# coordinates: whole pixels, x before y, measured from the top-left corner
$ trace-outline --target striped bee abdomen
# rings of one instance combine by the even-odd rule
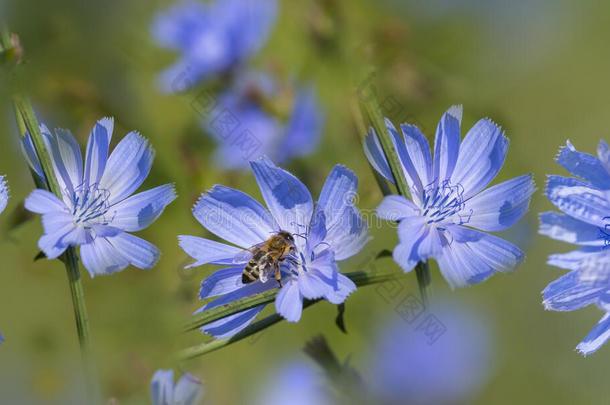
[[[266,254],[266,252],[260,250],[255,253],[246,265],[242,273],[242,283],[247,284],[255,281],[259,279],[261,270],[260,265],[261,263],[265,262],[264,257]]]

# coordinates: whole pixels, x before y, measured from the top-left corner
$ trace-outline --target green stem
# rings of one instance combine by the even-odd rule
[[[387,160],[397,189],[399,194],[406,198],[410,198],[410,189],[392,136],[387,128],[375,93],[367,94],[366,100],[362,100],[362,107],[375,131],[379,140],[384,154]],[[428,295],[426,290],[430,283],[430,276],[428,262],[419,262],[416,268],[416,276],[420,293],[424,306],[428,306]],[[384,187],[378,176],[376,177],[383,193],[387,193],[387,188]]]
[[[213,308],[198,315],[197,319],[190,322],[183,328],[186,330],[192,330],[224,317],[234,314],[253,307],[259,305],[272,302],[277,294],[278,290],[273,290],[249,297],[247,297],[219,307]],[[265,329],[285,319],[278,314],[274,314],[252,324],[240,332],[229,339],[221,340],[214,340],[193,346],[178,353],[178,360],[183,361],[206,354],[240,341]],[[344,275],[351,279],[357,286],[363,286],[376,284],[385,282],[400,276],[393,272],[378,272],[374,273],[360,272],[344,273]],[[302,304],[304,309],[322,300],[307,300]]]
[[[77,255],[73,247],[69,247],[60,259],[64,262],[68,279],[80,348],[86,375],[88,398],[93,399],[97,397],[97,384],[94,377],[94,367],[91,360],[88,318]],[[13,99],[18,128],[22,137],[26,135],[25,129],[30,135],[45,178],[43,184],[33,175],[36,186],[42,186],[56,195],[59,199],[63,199],[62,192],[57,179],[50,154],[44,142],[40,127],[32,106],[28,98],[20,94],[14,94]],[[0,44],[4,50],[10,48],[10,36],[7,30],[3,28],[3,32],[0,36]]]

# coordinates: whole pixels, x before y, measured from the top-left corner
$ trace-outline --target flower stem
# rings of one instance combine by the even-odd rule
[[[235,314],[255,306],[272,302],[279,291],[276,289],[241,299],[228,304],[210,309],[198,315],[183,328],[186,331],[195,329],[227,316]],[[254,323],[249,326],[229,339],[221,340],[213,340],[187,348],[179,352],[177,356],[178,360],[182,361],[191,359],[214,351],[240,341],[265,329],[285,319],[276,313]],[[363,286],[382,283],[400,276],[395,272],[360,272],[343,273],[349,278],[358,286]],[[321,300],[306,300],[303,305],[303,309],[305,309]]]
[[[410,189],[404,172],[402,168],[403,167],[397,152],[392,135],[389,132],[384,122],[384,120],[376,94],[373,90],[365,99],[361,99],[363,112],[365,112],[380,141],[383,152],[388,162],[398,193],[406,198],[410,198]],[[427,288],[430,283],[430,277],[428,261],[418,263],[416,270],[416,275],[420,293],[424,306],[428,307],[428,299]],[[376,177],[384,195],[387,191],[381,184],[378,177]]]
[[[90,354],[90,344],[88,318],[77,255],[74,248],[70,246],[61,257],[66,269],[74,312],[76,326],[87,385],[87,393],[91,401],[96,402],[98,389],[94,374],[94,368]],[[54,194],[62,200],[62,191],[56,177],[51,157],[45,145],[38,121],[36,117],[31,103],[28,98],[20,94],[14,94],[13,100],[18,128],[22,137],[26,134],[25,129],[31,136],[35,151],[40,163],[45,177],[43,183],[33,175],[37,188],[41,186]],[[10,37],[7,30],[3,29],[0,39],[0,45],[4,51],[11,48]]]

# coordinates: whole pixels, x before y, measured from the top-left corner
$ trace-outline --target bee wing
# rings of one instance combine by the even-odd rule
[[[252,256],[252,251],[248,249],[244,249],[238,253],[233,257],[233,262],[234,264],[238,264],[247,263],[250,259]]]
[[[257,244],[247,249],[245,249],[236,254],[233,258],[233,263],[237,264],[246,263],[249,261],[252,256],[254,251],[255,251],[262,246],[265,242],[265,241],[262,242]]]

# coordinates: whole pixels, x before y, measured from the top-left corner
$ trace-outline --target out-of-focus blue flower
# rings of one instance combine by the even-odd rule
[[[561,149],[556,161],[578,178],[557,176],[553,175],[548,177],[546,192],[548,199],[564,213],[546,212],[540,215],[540,233],[558,240],[578,245],[578,249],[567,253],[550,255],[547,264],[571,271],[548,285],[543,292],[544,304],[547,309],[559,311],[573,311],[594,304],[606,313],[595,327],[576,348],[584,355],[591,354],[604,344],[610,336],[610,251],[608,247],[610,243],[610,150],[606,141],[600,141],[597,151],[598,157],[577,151],[569,141],[567,145]]]
[[[203,386],[200,380],[189,373],[183,374],[175,385],[174,382],[174,375],[173,370],[158,370],[154,375],[151,382],[152,405],[195,405],[199,404],[203,396]]]
[[[483,281],[495,273],[513,270],[523,259],[523,252],[515,245],[486,232],[507,230],[527,212],[531,196],[535,189],[531,175],[521,176],[485,189],[496,176],[503,165],[508,148],[508,141],[500,128],[488,119],[479,120],[460,143],[461,107],[454,106],[443,115],[437,127],[433,158],[426,138],[415,125],[401,124],[402,136],[400,136],[390,121],[386,119],[386,126],[391,135],[411,191],[411,200],[399,195],[386,196],[377,209],[377,215],[383,219],[399,221],[398,229],[399,243],[393,251],[394,260],[407,272],[412,270],[418,262],[435,257],[444,277],[452,288],[475,284]],[[376,134],[372,129],[365,141],[365,153],[376,170],[389,181],[394,180]]]
[[[211,3],[205,3],[193,0],[185,0],[158,15],[153,25],[152,33],[159,45],[179,51],[179,60],[161,75],[160,82],[163,90],[169,92],[183,91],[214,75],[237,67],[260,49],[266,40],[276,17],[277,5],[275,0],[217,0]]]
[[[235,169],[248,167],[249,162],[263,156],[267,156],[279,164],[296,157],[304,156],[313,152],[318,144],[323,125],[323,117],[313,87],[308,86],[297,88],[285,121],[266,109],[265,103],[273,103],[285,89],[281,89],[271,76],[261,73],[250,72],[239,77],[234,86],[220,96],[212,114],[207,114],[204,123],[206,130],[216,139],[219,148],[216,153],[216,163],[224,168]]]
[[[57,258],[70,246],[80,246],[80,258],[91,276],[115,273],[131,265],[143,269],[152,268],[159,258],[159,251],[154,245],[129,233],[145,229],[160,216],[166,206],[176,198],[173,185],[167,184],[133,195],[149,174],[155,154],[147,140],[134,131],[124,137],[109,155],[109,147],[113,129],[113,119],[105,118],[96,123],[89,136],[84,166],[80,148],[76,140],[69,131],[58,129],[53,133],[42,125],[41,129],[62,193],[61,200],[49,191],[40,189],[34,190],[25,201],[26,209],[42,215],[44,233],[37,244],[49,259]],[[24,139],[23,148],[27,159],[34,172],[44,181],[44,176],[29,133]]]
[[[256,403],[262,405],[284,405],[288,404],[293,405],[331,405],[335,403],[322,373],[311,364],[301,361],[294,361],[285,365],[273,373],[270,379],[263,385],[263,389]]]
[[[5,210],[8,203],[9,197],[9,191],[8,184],[5,178],[5,176],[0,176],[0,213],[1,213]]]
[[[482,318],[467,307],[446,302],[441,304],[433,305],[413,323],[408,323],[402,319],[394,321],[384,328],[374,344],[368,374],[375,403],[387,405],[394,404],[432,405],[470,403],[484,385],[493,370],[491,331]],[[442,334],[432,329],[443,327]],[[434,317],[434,322],[427,322],[428,317]]]
[[[184,251],[196,260],[190,267],[209,263],[227,266],[213,274],[202,282],[200,298],[220,296],[200,309],[208,309],[277,287],[277,282],[271,277],[265,282],[260,280],[244,285],[242,281],[242,272],[250,257],[247,250],[265,241],[281,230],[289,232],[295,237],[296,251],[290,260],[282,261],[282,286],[275,301],[276,311],[290,322],[297,322],[301,316],[303,299],[323,298],[335,304],[342,303],[356,288],[352,281],[340,273],[336,262],[357,254],[368,240],[367,228],[354,204],[357,187],[357,178],[350,170],[340,165],[335,166],[328,177],[315,207],[310,192],[301,181],[288,172],[276,166],[265,157],[250,163],[268,210],[249,196],[237,190],[218,185],[202,195],[193,209],[194,216],[208,230],[231,245],[193,236],[179,236],[180,245]],[[206,325],[201,330],[218,338],[230,337],[247,326],[265,306],[261,305]]]

